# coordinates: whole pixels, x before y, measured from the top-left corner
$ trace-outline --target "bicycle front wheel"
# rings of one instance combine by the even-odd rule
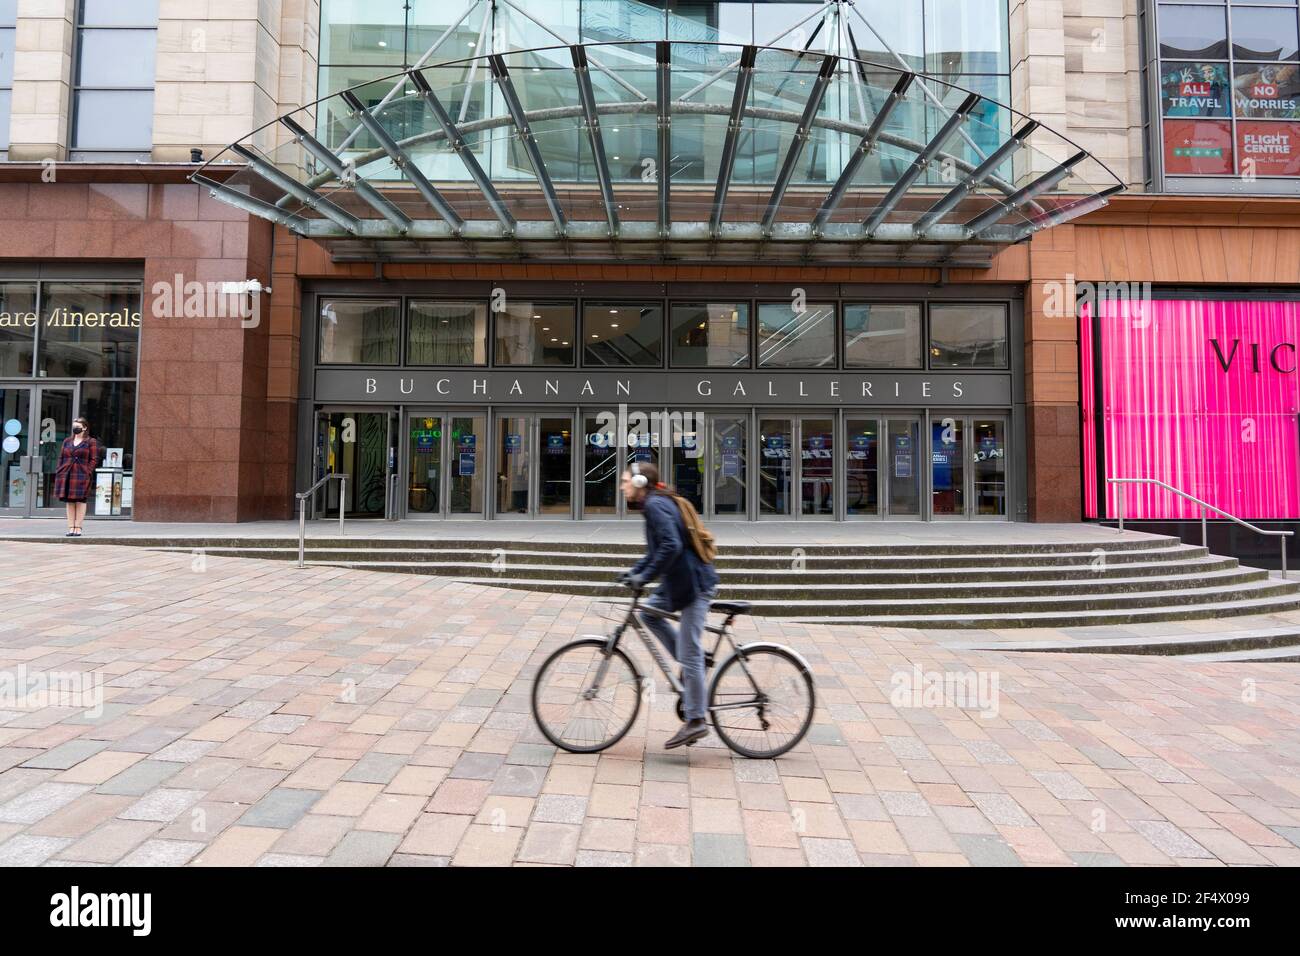
[[[815,695],[813,677],[801,660],[788,649],[775,645],[740,647],[720,668],[711,685],[709,709],[716,732],[726,745],[743,756],[764,759],[780,756],[798,744],[806,734],[811,724],[815,707]]]
[[[630,659],[620,648],[608,653],[606,639],[592,638],[573,642],[558,649],[542,664],[532,687],[532,711],[539,728],[554,745],[569,752],[588,753],[604,750],[618,742],[632,727],[638,714],[641,700],[641,677]]]

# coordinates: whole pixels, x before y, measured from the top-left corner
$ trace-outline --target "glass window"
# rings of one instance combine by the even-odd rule
[[[574,346],[576,318],[574,305],[566,303],[543,303],[510,301],[504,310],[495,314],[495,337],[494,362],[498,365],[573,365],[575,351]]]
[[[81,385],[80,414],[88,420],[92,434],[105,449],[122,448],[124,457],[118,465],[129,472],[134,469],[134,441],[137,385],[135,381],[83,381]],[[106,467],[112,464],[107,458],[104,463]]]
[[[78,6],[80,13],[77,32],[72,134],[73,150],[146,152],[152,148],[153,94],[157,37],[158,0],[87,0]],[[142,29],[122,29],[123,25]]]
[[[44,291],[38,353],[38,374],[50,377],[101,378],[136,376],[141,312],[141,286],[137,283],[102,282],[46,283]]]
[[[1006,0],[926,0],[925,7],[927,72],[938,75],[962,73],[973,74],[1010,73],[1009,38]]]
[[[1007,311],[1004,305],[962,304],[930,306],[930,367],[935,369],[946,368],[1007,368],[1009,355],[1008,344]]]
[[[78,84],[83,87],[122,88],[152,87],[155,73],[156,30],[145,30],[106,29],[102,30],[83,30],[79,58]]]
[[[84,0],[84,9],[82,23],[87,26],[145,26],[157,24],[160,0]]]
[[[487,310],[485,304],[469,302],[426,301],[409,303],[407,342],[407,365],[485,365],[487,360]]]
[[[850,367],[922,368],[921,319],[921,308],[919,304],[864,303],[844,305],[845,364]]]
[[[33,365],[35,335],[38,319],[36,311],[36,287],[34,283],[6,282],[0,284],[0,376],[31,376]]]
[[[622,366],[657,367],[662,365],[663,309],[658,303],[630,303],[605,302],[584,304],[583,315],[584,366]]]
[[[9,144],[12,88],[16,34],[16,0],[0,0],[0,152],[7,151]]]
[[[835,303],[803,303],[803,311],[797,311],[791,302],[763,303],[759,305],[759,334],[758,351],[760,367],[816,368],[834,367],[836,360],[835,335]]]
[[[400,302],[395,299],[350,299],[332,298],[322,300],[320,311],[319,342],[319,360],[325,364],[355,364],[396,365],[398,361],[398,346],[400,319]]]
[[[1228,53],[1225,10],[1223,6],[1201,6],[1160,4],[1158,14],[1158,28],[1160,56],[1167,57],[1227,59]]]
[[[1273,60],[1294,59],[1297,55],[1297,13],[1295,8],[1245,8],[1233,7],[1231,12],[1232,45],[1234,57],[1251,60]]]
[[[670,363],[675,367],[720,367],[742,368],[749,366],[749,340],[750,324],[748,303],[714,303],[688,304],[678,303],[671,306],[672,330]]]

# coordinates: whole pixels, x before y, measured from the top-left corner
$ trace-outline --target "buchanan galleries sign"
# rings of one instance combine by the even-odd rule
[[[849,372],[729,372],[725,370],[591,372],[583,370],[384,370],[349,368],[318,368],[315,374],[315,401],[332,403],[369,402],[460,404],[566,404],[611,403],[747,405],[921,405],[1001,406],[1013,403],[1010,372],[907,373]]]

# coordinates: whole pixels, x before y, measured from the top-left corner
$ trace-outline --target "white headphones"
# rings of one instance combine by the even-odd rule
[[[640,488],[645,488],[648,484],[648,478],[640,473],[639,463],[633,462],[631,465],[631,472],[632,476],[631,481],[633,487]]]

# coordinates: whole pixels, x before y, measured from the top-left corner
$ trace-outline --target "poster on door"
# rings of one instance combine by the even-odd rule
[[[458,468],[458,474],[462,477],[471,477],[475,474],[476,460],[475,451],[461,451],[459,455]]]
[[[10,465],[8,477],[8,506],[15,508],[25,508],[27,503],[27,492],[28,478],[19,465]]]
[[[893,474],[895,478],[911,478],[913,474],[912,455],[912,445],[911,436],[894,436],[893,457]]]
[[[567,448],[564,436],[560,434],[546,436],[546,453],[549,455],[562,455],[566,453]]]
[[[504,437],[504,443],[506,454],[516,454],[522,449],[522,435],[518,434],[506,434]]]

